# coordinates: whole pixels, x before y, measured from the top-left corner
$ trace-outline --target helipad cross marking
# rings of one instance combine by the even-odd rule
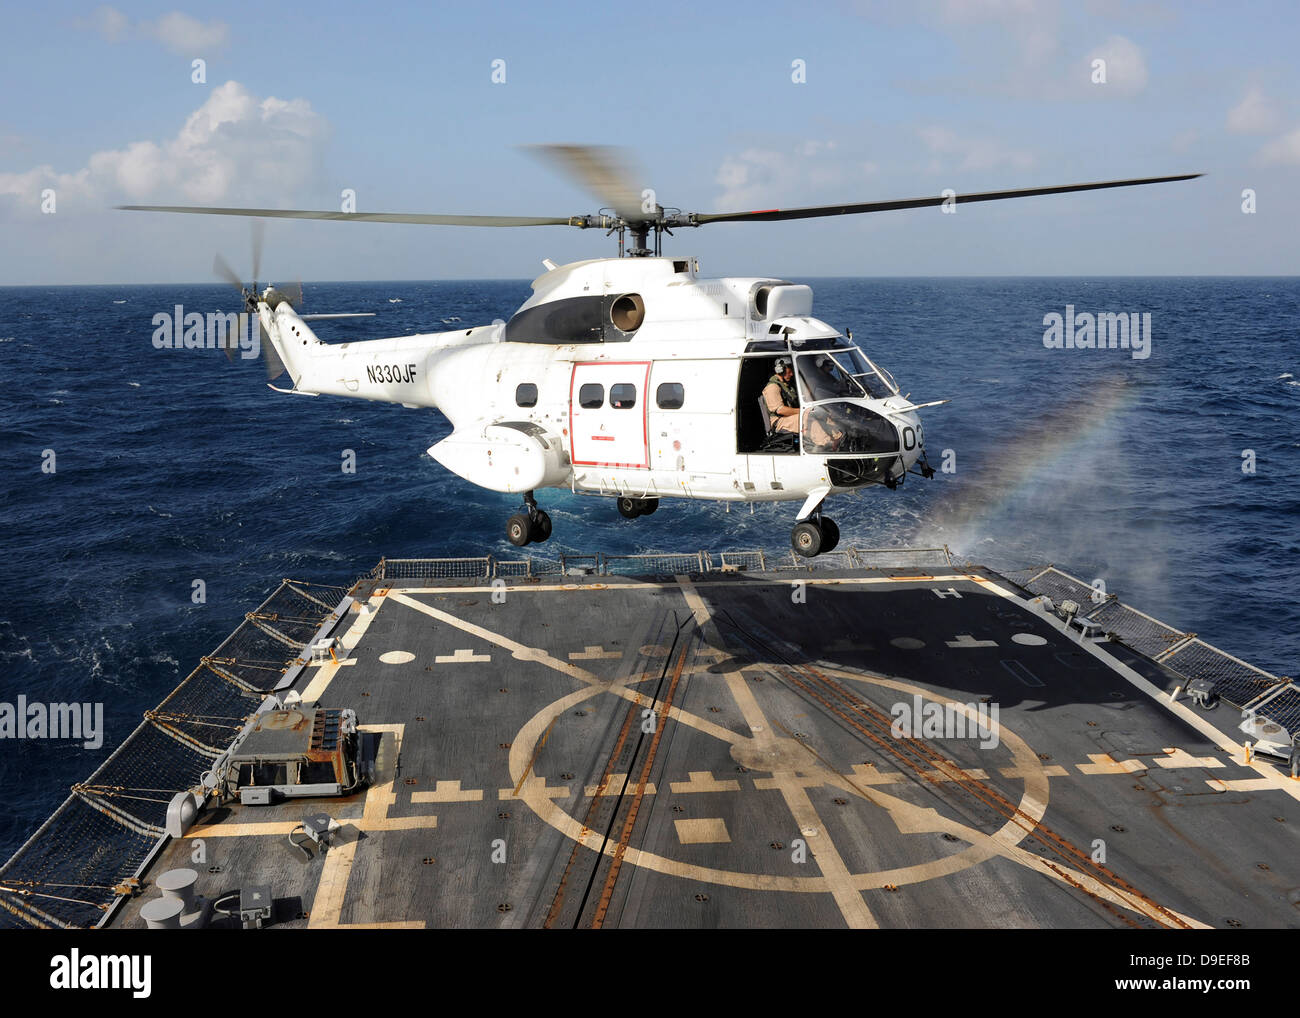
[[[1154,761],[1158,767],[1169,769],[1178,768],[1220,768],[1226,766],[1221,760],[1214,756],[1196,757],[1179,748],[1170,748],[1166,747],[1163,752],[1168,755],[1155,757]]]
[[[1131,773],[1148,770],[1147,765],[1140,760],[1133,759],[1121,761],[1115,761],[1108,752],[1100,754],[1087,754],[1092,763],[1075,765],[1082,774],[1110,774]]]
[[[998,643],[993,640],[977,640],[970,634],[958,634],[956,640],[945,641],[947,646],[951,648],[963,649],[997,647]]]
[[[492,656],[475,654],[470,648],[457,649],[452,655],[439,655],[435,657],[435,664],[489,662]]]
[[[601,795],[618,794],[623,788],[628,778],[628,774],[624,772],[611,773],[607,781],[599,785],[589,785],[584,787],[584,795],[591,798]],[[647,782],[644,792],[645,795],[655,795],[657,790],[654,782]]]
[[[441,803],[475,801],[482,801],[484,795],[483,790],[467,789],[461,789],[461,780],[438,780],[433,791],[419,791],[412,793],[411,799],[412,803]]]
[[[498,794],[500,800],[526,799],[530,796],[541,796],[549,799],[566,798],[571,794],[568,785],[548,786],[545,777],[530,775],[522,784],[518,795],[513,787],[500,789]]]
[[[731,843],[731,839],[724,820],[720,818],[707,818],[703,819],[681,819],[674,821],[678,840],[682,845]]]
[[[1278,788],[1276,780],[1271,777],[1262,777],[1258,778],[1228,779],[1206,779],[1206,784],[1217,791],[1231,791],[1252,792],[1270,790],[1274,790]]]
[[[569,660],[585,660],[618,659],[623,656],[621,651],[605,651],[601,645],[587,645],[583,652],[571,652],[568,656]]]
[[[710,771],[688,771],[689,781],[670,782],[670,790],[675,794],[736,791],[740,791],[740,785],[738,781],[733,779],[719,780],[714,778]]]
[[[894,784],[904,780],[902,772],[894,770],[882,770],[872,765],[866,764],[857,764],[852,767],[851,779],[865,785],[877,785]]]
[[[831,839],[824,836],[811,849],[811,853],[833,898],[849,928],[878,928],[878,924]],[[771,727],[738,667],[723,672],[724,681],[750,729],[752,742],[760,746],[772,740]],[[780,793],[800,829],[825,829],[814,806],[792,771],[776,771],[771,776],[780,782]],[[725,646],[708,608],[688,576],[678,575],[675,579],[708,646],[720,650]]]
[[[1053,764],[1051,765],[1043,765],[1036,770],[1049,777],[1069,777],[1069,771],[1063,766]],[[1001,768],[999,773],[1004,777],[1011,779],[1022,779],[1029,776],[1026,770],[1018,767]]]

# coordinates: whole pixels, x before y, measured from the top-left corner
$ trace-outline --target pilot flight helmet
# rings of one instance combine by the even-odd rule
[[[774,367],[775,373],[779,375],[784,373],[787,368],[791,366],[789,358],[782,357],[775,360]]]

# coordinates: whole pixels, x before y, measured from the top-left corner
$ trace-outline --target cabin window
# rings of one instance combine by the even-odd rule
[[[611,386],[610,391],[610,406],[614,408],[630,409],[636,406],[636,390],[635,385],[628,383],[619,383]]]
[[[579,406],[584,409],[596,409],[602,407],[604,400],[604,387],[598,383],[585,383],[579,387]]]
[[[516,393],[516,402],[519,407],[531,408],[536,406],[538,398],[538,389],[535,383],[522,383],[517,386]]]
[[[669,410],[680,409],[684,402],[684,388],[681,383],[667,382],[659,385],[656,391],[656,400],[658,408]]]

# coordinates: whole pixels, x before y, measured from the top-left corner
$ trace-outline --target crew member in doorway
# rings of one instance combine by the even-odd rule
[[[775,363],[775,372],[763,390],[763,398],[772,420],[771,432],[775,434],[781,432],[798,433],[800,412],[798,395],[794,387],[794,368],[791,358],[778,358]],[[816,451],[833,451],[838,444],[838,439],[829,434],[819,421],[809,415],[805,438]]]

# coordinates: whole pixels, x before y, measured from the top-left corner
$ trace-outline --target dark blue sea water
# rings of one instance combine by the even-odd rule
[[[0,860],[6,857],[136,723],[284,577],[345,584],[382,557],[513,554],[503,527],[515,499],[475,488],[443,470],[423,452],[449,429],[436,411],[275,394],[256,363],[229,364],[217,351],[155,351],[151,316],[178,303],[202,311],[232,308],[225,286],[0,288],[0,580],[0,701],[104,701],[107,745],[97,753],[66,742],[0,742]],[[923,412],[930,460],[939,467],[947,449],[956,472],[842,499],[830,509],[848,541],[866,546],[944,543],[973,560],[1004,569],[1051,561],[1089,581],[1100,578],[1127,602],[1275,673],[1297,674],[1300,641],[1300,280],[1289,278],[813,279],[816,315],[853,334],[917,401],[949,397],[951,404]],[[542,552],[787,548],[794,505],[730,512],[712,504],[666,502],[656,515],[627,523],[605,502],[545,492],[556,533]],[[454,314],[468,324],[508,317],[529,292],[525,282],[308,283],[307,311],[377,311],[379,318],[320,324],[327,341],[429,331]],[[1153,355],[1138,361],[1125,351],[1048,350],[1042,342],[1045,314],[1078,311],[1151,312]],[[357,451],[356,474],[339,469],[344,447]],[[206,604],[190,602],[195,578],[206,582]],[[1255,474],[1242,473],[1243,450],[1254,450]],[[55,474],[40,470],[46,449],[55,450]]]

